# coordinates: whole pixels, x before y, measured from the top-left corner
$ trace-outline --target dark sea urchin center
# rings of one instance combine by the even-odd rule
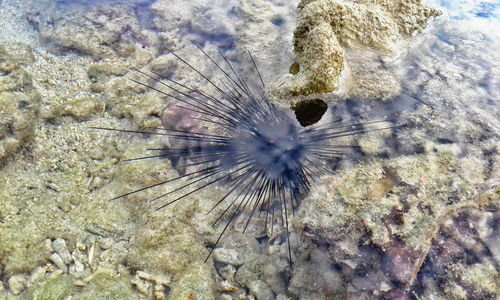
[[[288,177],[293,173],[297,173],[299,166],[297,163],[301,158],[304,149],[300,143],[298,132],[299,129],[294,120],[288,118],[284,112],[276,110],[275,113],[282,115],[277,120],[272,120],[263,121],[258,124],[253,124],[251,126],[243,126],[243,128],[251,128],[244,130],[235,130],[232,134],[229,144],[231,148],[230,155],[233,157],[244,157],[252,164],[252,168],[263,173],[261,175],[269,180],[275,180],[282,175]]]

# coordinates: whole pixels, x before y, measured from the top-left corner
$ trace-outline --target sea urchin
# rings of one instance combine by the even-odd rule
[[[244,231],[256,213],[265,213],[266,226],[271,226],[271,231],[274,222],[280,222],[286,230],[287,238],[289,233],[289,216],[299,207],[300,195],[308,192],[315,177],[332,172],[332,164],[336,163],[351,146],[346,146],[331,144],[336,139],[377,129],[369,126],[378,122],[345,125],[340,118],[325,125],[303,128],[289,111],[278,107],[271,102],[263,92],[250,89],[246,82],[236,72],[225,56],[220,52],[225,68],[200,48],[198,48],[224,76],[219,85],[175,53],[170,51],[176,58],[190,68],[215,89],[217,95],[211,95],[206,92],[190,87],[154,72],[148,73],[133,69],[169,91],[132,79],[137,83],[145,86],[177,100],[180,108],[193,113],[192,118],[199,122],[209,124],[219,129],[217,134],[205,132],[162,128],[156,128],[155,132],[97,128],[132,133],[146,133],[162,135],[189,147],[150,149],[162,152],[158,155],[137,158],[133,160],[157,157],[185,156],[190,160],[189,164],[194,170],[173,178],[120,195],[116,199],[182,179],[188,180],[182,186],[162,194],[151,200],[168,199],[156,209],[162,209],[190,195],[218,182],[226,184],[228,189],[212,208],[210,212],[220,205],[224,205],[223,211],[214,222],[213,227],[227,215],[225,224],[212,250],[216,247],[222,236],[236,216],[244,211],[248,213]],[[249,54],[250,59],[264,90],[264,84],[253,57]],[[181,196],[171,199],[167,198],[177,191],[183,192]],[[291,262],[291,249],[288,241],[288,254]]]

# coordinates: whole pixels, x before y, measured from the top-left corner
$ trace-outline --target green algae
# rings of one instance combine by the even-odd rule
[[[296,221],[296,226],[314,228],[328,236],[336,234],[343,236],[350,233],[350,227],[363,225],[371,234],[371,238],[376,244],[383,245],[389,242],[395,235],[412,249],[425,249],[429,247],[441,219],[461,207],[479,205],[473,201],[478,195],[476,187],[460,175],[459,162],[453,147],[428,144],[429,153],[415,156],[405,156],[385,161],[376,161],[363,165],[322,182],[300,208],[300,216]],[[387,169],[393,170],[393,180],[388,180]],[[399,211],[401,216],[392,216]],[[330,234],[323,230],[333,230]],[[387,220],[388,216],[395,219]],[[450,198],[455,199],[450,203]]]
[[[27,71],[22,67],[26,65],[32,63],[34,59],[30,49],[22,44],[14,44],[6,46],[0,46],[0,163],[5,161],[6,158],[16,152],[23,145],[30,141],[35,134],[35,122],[38,116],[40,97],[33,87],[31,77]]]
[[[83,121],[91,119],[94,116],[100,113],[103,113],[105,106],[99,98],[93,97],[81,97],[63,103],[55,107],[52,112],[54,117],[67,116],[71,117],[78,121]]]
[[[180,278],[173,287],[169,294],[167,299],[173,300],[178,299],[208,299],[206,300],[216,299],[216,292],[214,280],[213,280],[211,267],[202,261],[198,261],[191,264],[180,276]]]
[[[30,288],[28,292],[22,298],[28,300],[61,300],[66,299],[70,296],[77,292],[77,288],[74,284],[72,279],[66,276],[61,276],[63,277],[53,278],[45,281],[41,283],[37,284]]]
[[[104,300],[127,299],[139,299],[134,294],[132,290],[132,286],[128,277],[121,276],[110,270],[98,269],[94,274],[92,278],[85,286],[81,287],[76,286],[74,280],[68,276],[60,276],[46,280],[31,287],[26,294],[22,295],[22,299],[39,300],[63,300],[68,298],[82,300]]]

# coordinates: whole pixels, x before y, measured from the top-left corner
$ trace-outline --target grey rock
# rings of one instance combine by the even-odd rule
[[[64,262],[66,264],[70,264],[73,260],[73,259],[69,251],[65,240],[61,238],[58,238],[52,242],[52,246],[54,250],[58,253]]]
[[[239,258],[238,253],[237,251],[230,249],[220,248],[213,250],[213,258],[216,262],[233,265],[234,266],[241,266],[243,263],[241,259]]]
[[[19,275],[15,275],[9,278],[8,283],[9,286],[11,291],[14,295],[18,295],[19,294],[25,289],[26,285],[26,276],[23,274],[17,274]]]
[[[50,259],[55,265],[65,273],[66,273],[68,272],[68,268],[64,261],[58,253],[53,253],[52,255],[51,253]]]
[[[256,280],[256,281],[251,282],[249,287],[251,294],[255,296],[257,299],[262,300],[272,300],[274,299],[274,295],[272,291],[268,285],[264,282],[260,280]]]

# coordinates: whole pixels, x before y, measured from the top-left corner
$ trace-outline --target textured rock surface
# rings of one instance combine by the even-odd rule
[[[346,53],[352,48],[373,48],[383,52],[389,53],[396,48],[397,43],[424,28],[429,18],[440,14],[419,0],[407,1],[364,1],[356,2],[332,0],[304,0],[299,3],[299,11],[297,25],[294,34],[294,51],[300,67],[300,72],[295,75],[281,86],[278,94],[285,96],[302,95],[307,95],[315,93],[325,93],[335,91],[338,87],[338,82],[341,72],[344,68],[344,61]]]
[[[475,241],[480,237],[475,229],[469,238],[457,233],[451,240],[456,244],[455,251],[451,245],[442,246],[451,235],[445,233],[451,222],[468,222],[468,218],[481,219],[482,215],[493,217],[487,210],[498,211],[496,204],[500,196],[498,188],[483,194],[477,192],[477,186],[462,175],[470,167],[474,168],[480,177],[476,182],[483,182],[489,176],[480,165],[466,167],[460,159],[456,157],[452,146],[429,146],[429,154],[399,158],[378,163],[371,163],[323,182],[302,205],[296,224],[317,246],[325,251],[333,264],[338,264],[343,278],[348,282],[347,293],[349,299],[372,295],[403,296],[409,291],[432,293],[424,277],[440,274],[444,279],[464,285],[462,276],[452,272],[450,264],[455,254],[435,254],[443,252],[440,247],[460,253],[475,249],[480,265],[466,260],[458,264],[464,268],[492,268],[496,263],[487,245]],[[490,279],[485,287],[476,287],[468,292],[491,297]],[[491,219],[486,227],[485,240],[494,239],[495,221]],[[436,293],[448,293],[443,287],[437,287]],[[462,243],[466,240],[470,240],[470,245]],[[468,230],[464,224],[461,230]],[[447,261],[436,261],[440,258]],[[443,268],[440,272],[435,270]]]
[[[17,151],[25,143],[32,139],[35,134],[35,122],[37,118],[40,104],[40,96],[32,85],[32,80],[30,74],[22,67],[28,64],[33,63],[34,59],[30,48],[25,45],[19,44],[11,45],[0,45],[0,162],[4,161],[4,159]]]
[[[91,56],[96,59],[114,56],[126,57],[131,56],[140,57],[146,60],[154,55],[158,45],[158,40],[155,35],[141,27],[139,17],[134,10],[134,6],[116,1],[110,5],[104,2],[88,1],[78,1],[71,3],[52,1],[37,1],[28,12],[29,19],[36,27],[40,33],[41,39],[45,41],[48,47],[57,53],[72,51]],[[147,4],[147,1],[140,1]]]

